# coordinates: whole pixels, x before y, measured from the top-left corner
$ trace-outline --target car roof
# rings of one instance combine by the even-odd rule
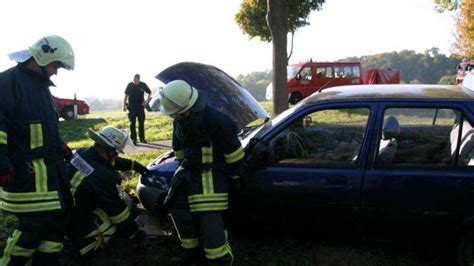
[[[441,85],[399,84],[383,84],[379,85],[355,85],[335,87],[330,88],[314,93],[302,101],[306,103],[311,102],[317,102],[329,100],[352,100],[356,99],[367,100],[381,100],[394,99],[415,100],[419,99],[428,100],[446,99],[453,100],[465,100],[470,101],[474,100],[474,92],[460,86],[450,85]]]

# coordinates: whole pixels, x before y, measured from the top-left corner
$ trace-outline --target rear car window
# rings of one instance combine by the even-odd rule
[[[376,162],[376,166],[440,166],[442,167],[460,165],[470,165],[470,159],[471,147],[474,142],[470,141],[472,130],[472,124],[468,122],[458,110],[446,108],[387,108],[384,113],[383,124],[378,137],[378,145]],[[461,136],[460,126],[463,127]]]

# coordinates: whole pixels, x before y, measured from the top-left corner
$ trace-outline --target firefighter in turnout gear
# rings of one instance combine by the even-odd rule
[[[19,223],[7,241],[0,261],[0,265],[25,265],[32,257],[32,265],[59,265],[59,253],[61,249],[68,218],[67,214],[72,204],[72,199],[66,176],[66,167],[65,156],[70,156],[70,151],[60,138],[58,127],[58,118],[49,88],[54,85],[49,78],[60,68],[72,70],[74,66],[74,53],[69,43],[61,37],[53,35],[41,38],[28,49],[9,54],[10,59],[17,61],[17,65],[0,73],[0,188],[0,208],[17,216]]]
[[[68,174],[75,204],[66,235],[68,239],[67,252],[81,258],[89,258],[106,244],[113,235],[126,237],[135,244],[139,244],[147,239],[145,233],[139,229],[130,213],[131,209],[120,195],[117,187],[118,183],[118,171],[132,170],[144,174],[148,171],[146,167],[134,161],[118,157],[118,153],[123,153],[132,146],[129,136],[125,131],[112,127],[106,127],[97,133],[90,129],[88,131],[89,136],[96,143],[91,147],[78,150],[73,156],[69,165]]]
[[[171,187],[170,191],[175,190],[169,204],[170,211],[179,233],[181,244],[184,249],[183,253],[173,259],[172,264],[186,264],[193,263],[202,258],[203,251],[209,265],[232,265],[233,255],[228,240],[223,219],[223,212],[228,209],[228,190],[230,180],[237,180],[239,171],[245,154],[238,138],[237,126],[228,116],[208,105],[205,93],[197,90],[182,80],[176,80],[169,83],[163,88],[159,90],[160,106],[160,112],[174,119],[172,144],[177,160],[181,161],[180,166],[174,174],[173,179],[182,179],[181,185],[177,188]]]

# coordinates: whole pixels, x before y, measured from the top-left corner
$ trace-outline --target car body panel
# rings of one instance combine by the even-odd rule
[[[438,242],[449,239],[454,240],[458,228],[467,218],[474,214],[474,191],[470,189],[470,183],[474,181],[474,169],[458,169],[447,167],[433,168],[427,167],[399,168],[376,167],[373,160],[369,159],[361,193],[360,219],[365,234],[368,238],[383,239],[393,241],[429,242]],[[428,102],[415,102],[394,100],[380,103],[379,117],[375,126],[376,135],[381,135],[383,110],[391,107],[406,108],[452,108],[460,110],[470,121],[474,121],[471,111],[462,103],[455,101],[445,101],[435,100]],[[371,143],[372,157],[374,155],[377,143]]]
[[[165,83],[178,79],[185,80],[193,87],[199,90],[207,93],[209,105],[229,115],[238,125],[240,129],[259,118],[269,118],[268,114],[249,92],[231,77],[221,70],[213,66],[198,63],[188,62],[184,62],[172,66],[159,73],[156,78]]]
[[[306,167],[275,165],[269,164],[258,168],[253,175],[253,180],[248,182],[253,192],[248,192],[248,196],[262,194],[266,197],[258,197],[249,201],[261,206],[261,208],[253,207],[256,211],[252,214],[254,219],[259,220],[282,222],[282,219],[289,223],[298,223],[319,232],[337,228],[340,234],[342,229],[355,231],[353,227],[348,227],[359,206],[360,200],[360,192],[365,170],[365,161],[368,154],[368,145],[363,145],[359,155],[359,163],[354,167],[343,168],[319,167]],[[288,116],[281,123],[277,123],[271,132],[266,132],[265,137],[262,141],[266,142],[295,120],[312,112],[328,109],[354,107],[369,109],[371,114],[367,123],[370,129],[375,121],[376,103],[341,103],[333,104],[326,103],[302,108]],[[372,132],[366,131],[365,138],[371,138]],[[277,219],[280,214],[285,212],[285,218]],[[247,204],[238,204],[243,207]],[[243,208],[240,212],[246,212]],[[273,219],[267,217],[275,217]]]

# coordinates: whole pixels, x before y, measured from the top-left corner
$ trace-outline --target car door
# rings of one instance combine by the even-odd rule
[[[362,188],[361,203],[361,219],[364,231],[369,238],[397,241],[434,242],[445,240],[453,236],[456,229],[468,215],[466,211],[473,213],[472,166],[463,163],[459,152],[460,142],[456,139],[465,139],[467,128],[472,126],[471,122],[463,123],[465,129],[461,135],[458,122],[468,120],[468,111],[458,104],[442,102],[424,103],[411,103],[394,102],[380,105],[381,111],[377,118],[377,132],[371,146],[367,169]]]
[[[368,126],[373,120],[373,107],[369,104],[335,104],[309,107],[295,114],[272,130],[263,138],[268,147],[266,154],[266,162],[254,171],[252,179],[253,193],[256,197],[250,201],[257,217],[267,223],[288,224],[295,224],[305,230],[323,231],[328,232],[330,228],[336,227],[339,232],[349,229],[353,216],[353,212],[358,208],[360,191],[368,145],[364,142],[371,133]]]

